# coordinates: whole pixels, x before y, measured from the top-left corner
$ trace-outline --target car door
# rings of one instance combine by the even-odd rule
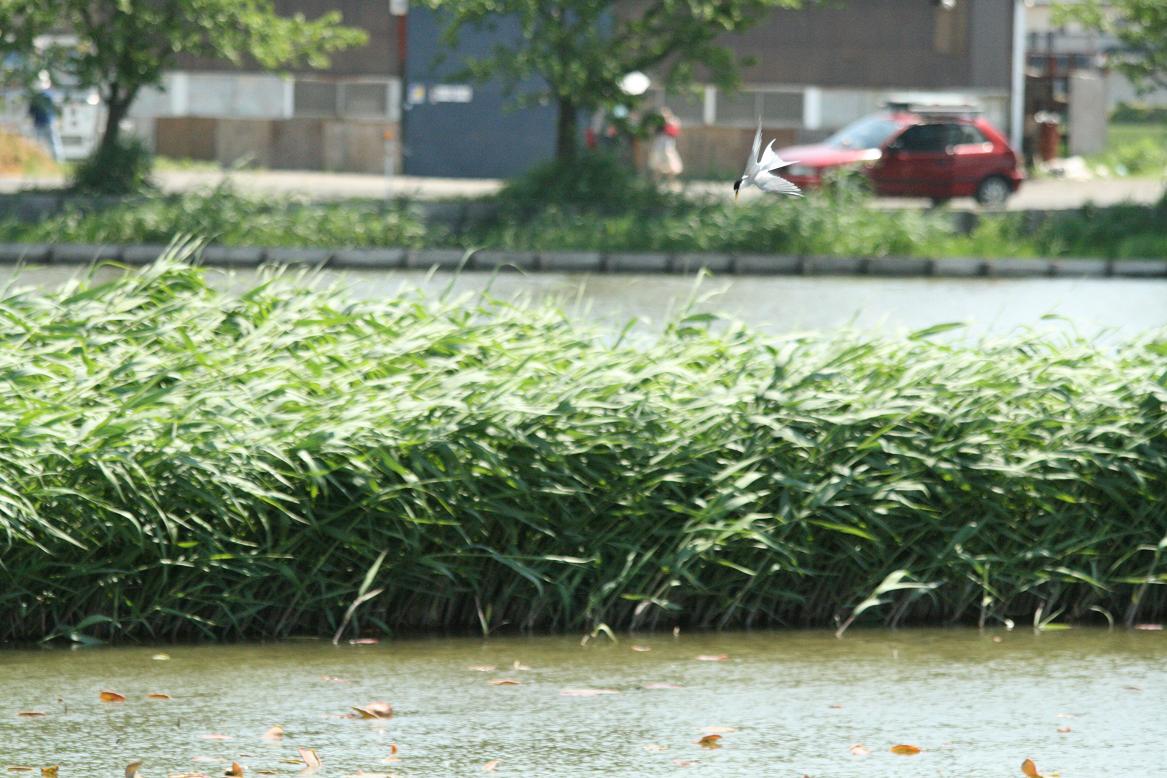
[[[947,197],[952,183],[954,157],[951,146],[955,125],[948,123],[916,124],[907,128],[884,147],[880,161],[870,172],[876,192],[883,195],[918,197]]]
[[[1000,171],[1003,157],[1000,151],[972,124],[961,124],[954,127],[953,154],[952,196],[971,196],[975,194],[977,186],[984,178]]]

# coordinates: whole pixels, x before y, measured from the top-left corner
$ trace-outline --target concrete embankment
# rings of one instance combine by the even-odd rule
[[[269,263],[360,270],[426,269],[483,271],[504,270],[568,273],[695,273],[702,269],[721,275],[754,275],[970,277],[1167,278],[1167,259],[990,258],[845,257],[715,253],[666,253],[478,250],[381,248],[375,249],[341,249],[209,246],[202,249],[201,260],[211,266],[247,268]],[[0,263],[79,265],[105,261],[136,265],[151,263],[167,249],[159,245],[33,244],[0,244]]]

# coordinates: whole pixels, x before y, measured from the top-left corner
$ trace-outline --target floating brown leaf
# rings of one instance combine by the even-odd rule
[[[720,740],[722,739],[722,735],[718,734],[709,734],[703,736],[695,742],[703,748],[714,749],[721,747]]]
[[[267,730],[262,737],[266,740],[282,740],[284,736],[284,729],[279,725],[275,725]]]
[[[301,759],[308,768],[318,768],[322,765],[322,761],[316,753],[314,749],[308,749],[300,747],[298,751]]]
[[[907,744],[898,744],[892,746],[890,750],[892,753],[900,755],[914,755],[918,754],[922,751],[918,746]]]
[[[99,699],[103,702],[124,702],[127,698],[122,694],[115,691],[107,690],[101,690],[99,694]]]
[[[159,693],[148,693],[146,696],[147,699],[160,700],[170,700],[172,699],[171,695],[164,693]]]
[[[1041,778],[1040,774],[1037,769],[1035,764],[1032,759],[1026,757],[1021,766],[1022,773],[1029,778]]]
[[[242,766],[237,762],[232,762],[230,769],[226,771],[224,775],[230,778],[241,778],[245,774]]]
[[[142,764],[142,760],[137,760],[128,764],[125,769],[124,778],[138,778],[139,770]]]
[[[39,711],[21,711],[17,713],[17,716],[22,717],[41,717],[47,715],[43,712]]]
[[[369,703],[363,707],[352,706],[352,709],[358,713],[362,719],[388,719],[392,717],[393,713],[392,707],[388,702],[375,701]]]
[[[868,756],[872,752],[862,744],[857,743],[850,746],[850,753],[855,756]]]
[[[7,766],[7,771],[15,773],[32,772],[35,768],[31,766],[19,765]]]
[[[41,774],[42,778],[58,778],[59,765],[54,765],[41,768]]]
[[[496,771],[501,764],[501,759],[492,759],[484,764],[482,768],[483,771],[490,772]]]
[[[699,661],[704,661],[719,662],[728,660],[729,656],[726,654],[720,654],[718,655],[699,655],[695,658]]]
[[[521,681],[515,679],[505,678],[496,678],[489,681],[490,685],[498,686],[517,685],[521,685]]]
[[[560,696],[573,697],[591,697],[603,695],[619,694],[619,690],[609,689],[587,688],[581,689],[564,689],[560,691]]]

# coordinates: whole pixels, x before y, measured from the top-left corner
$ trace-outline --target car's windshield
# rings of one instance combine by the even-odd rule
[[[868,149],[880,147],[884,142],[900,125],[885,114],[877,114],[862,118],[848,125],[832,135],[824,141],[824,145],[836,148],[857,149]]]

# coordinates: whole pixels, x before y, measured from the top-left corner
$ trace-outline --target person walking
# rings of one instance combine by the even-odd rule
[[[681,127],[680,120],[666,107],[661,107],[659,114],[659,118],[649,155],[649,169],[659,178],[673,183],[683,171],[683,162],[677,150],[677,141]]]
[[[28,111],[33,123],[35,136],[50,152],[54,161],[59,162],[63,160],[63,152],[57,119],[57,110],[50,76],[45,70],[38,75],[37,90],[30,99]]]

